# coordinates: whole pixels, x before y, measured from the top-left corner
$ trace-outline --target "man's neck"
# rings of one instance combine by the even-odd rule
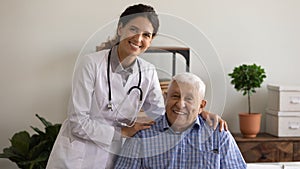
[[[187,125],[181,126],[174,124],[172,125],[169,121],[167,117],[166,115],[166,117],[167,121],[170,127],[174,132],[175,133],[181,133],[187,130],[195,124],[196,118],[195,121],[192,123]]]

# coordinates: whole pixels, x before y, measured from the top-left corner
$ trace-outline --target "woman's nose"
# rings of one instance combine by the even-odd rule
[[[142,33],[136,33],[138,34],[134,34],[136,35],[134,36],[137,41],[140,42],[143,40],[143,36]]]

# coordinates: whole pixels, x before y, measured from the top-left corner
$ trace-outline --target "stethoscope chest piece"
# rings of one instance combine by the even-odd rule
[[[112,104],[113,103],[108,103],[107,108],[111,111],[113,111]]]
[[[109,102],[107,106],[108,110],[113,111],[112,96],[111,90],[110,77],[110,65],[111,53],[112,49],[110,49],[108,56],[107,72],[108,88],[109,89],[108,94],[108,100]],[[143,92],[140,86],[141,86],[141,80],[142,76],[141,73],[141,69],[140,64],[138,59],[136,60],[137,62],[139,73],[139,77],[138,84],[137,86],[133,86],[128,90],[127,95],[129,95],[133,89],[134,91],[135,89],[139,91],[139,102],[142,102],[143,96]]]

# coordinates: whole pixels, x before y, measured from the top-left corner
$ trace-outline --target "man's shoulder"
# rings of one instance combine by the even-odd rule
[[[162,131],[163,133],[164,127],[163,129],[164,125],[163,124],[165,119],[164,116],[165,115],[160,115],[159,117],[155,119],[155,122],[149,129],[141,130],[136,134],[136,136],[142,138],[146,137],[150,137],[160,134]]]

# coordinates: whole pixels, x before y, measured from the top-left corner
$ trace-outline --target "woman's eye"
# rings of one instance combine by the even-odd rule
[[[133,27],[131,27],[130,30],[132,32],[137,33],[137,29]]]
[[[151,36],[151,33],[144,33],[143,35],[148,38],[151,38],[152,34]]]

